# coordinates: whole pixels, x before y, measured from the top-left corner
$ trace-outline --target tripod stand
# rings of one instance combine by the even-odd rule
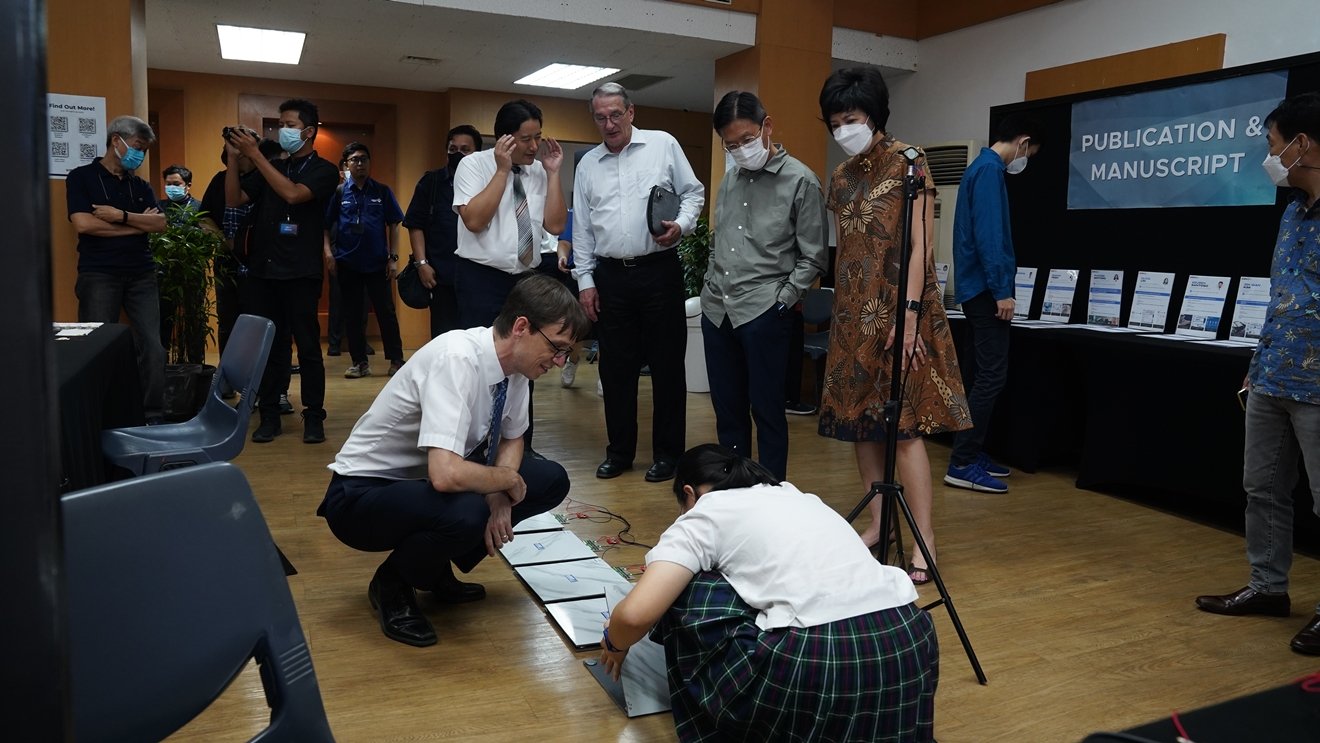
[[[909,147],[901,153],[907,161],[907,171],[903,181],[904,207],[899,229],[899,272],[892,356],[890,395],[884,406],[885,438],[884,481],[872,483],[868,492],[847,516],[847,522],[852,523],[877,495],[881,496],[880,539],[878,546],[882,561],[888,553],[891,540],[896,537],[895,509],[901,508],[916,545],[926,560],[926,570],[934,581],[941,598],[921,609],[928,611],[941,605],[945,606],[979,682],[986,685],[987,680],[945,585],[903,493],[903,487],[896,482],[896,463],[903,392],[902,381],[907,353],[903,343],[907,313],[906,289],[909,278],[913,209],[918,190],[915,161],[920,154],[915,148]],[[901,541],[897,550],[902,563]]]

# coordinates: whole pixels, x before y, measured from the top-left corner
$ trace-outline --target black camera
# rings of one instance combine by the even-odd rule
[[[248,133],[255,137],[258,136],[256,132],[248,127],[241,126],[235,127],[227,126],[222,129],[222,137],[226,140],[228,140],[231,134],[242,132]]]

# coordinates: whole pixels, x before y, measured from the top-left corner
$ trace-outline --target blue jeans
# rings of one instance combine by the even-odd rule
[[[954,434],[953,447],[950,457],[950,466],[963,467],[976,461],[982,452],[997,398],[1006,383],[1008,369],[1011,322],[996,318],[997,304],[988,290],[961,304],[971,330],[975,362],[974,379],[967,396],[973,427]]]
[[[1251,566],[1250,587],[1260,591],[1275,593],[1287,591],[1292,559],[1294,505],[1293,496],[1298,479],[1298,458],[1302,459],[1307,470],[1315,512],[1320,516],[1320,406],[1252,392],[1248,397],[1245,420],[1244,485],[1247,496],[1245,533],[1248,560]]]
[[[788,432],[785,408],[784,391],[792,324],[791,309],[781,313],[772,308],[735,329],[727,316],[718,327],[702,314],[702,331],[712,405],[714,409],[719,443],[745,456],[751,456],[752,421],[756,424],[758,461],[780,480],[786,479],[788,448]]]
[[[119,323],[121,311],[128,316],[135,343],[140,381],[144,395],[143,408],[148,419],[159,417],[162,412],[166,353],[160,337],[160,306],[155,270],[128,276],[89,272],[79,272],[75,285],[75,293],[78,299],[78,322]]]

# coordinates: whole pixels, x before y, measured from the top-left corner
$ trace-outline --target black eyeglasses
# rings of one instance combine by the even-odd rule
[[[347,159],[346,162],[353,164],[364,164],[370,161],[370,156],[355,156]]]
[[[566,360],[572,351],[571,347],[565,348],[559,347],[552,341],[538,328],[536,330],[555,352],[554,357],[555,360]]]

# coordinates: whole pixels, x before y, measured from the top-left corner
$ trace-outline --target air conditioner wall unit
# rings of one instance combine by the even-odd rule
[[[964,172],[980,153],[982,145],[978,140],[961,140],[925,146],[924,150],[931,174],[936,184],[937,194],[934,209],[934,222],[933,249],[935,263],[949,263],[951,267],[948,283],[945,290],[945,306],[952,306],[952,297],[954,293],[954,276],[952,251],[954,216],[959,190]]]

